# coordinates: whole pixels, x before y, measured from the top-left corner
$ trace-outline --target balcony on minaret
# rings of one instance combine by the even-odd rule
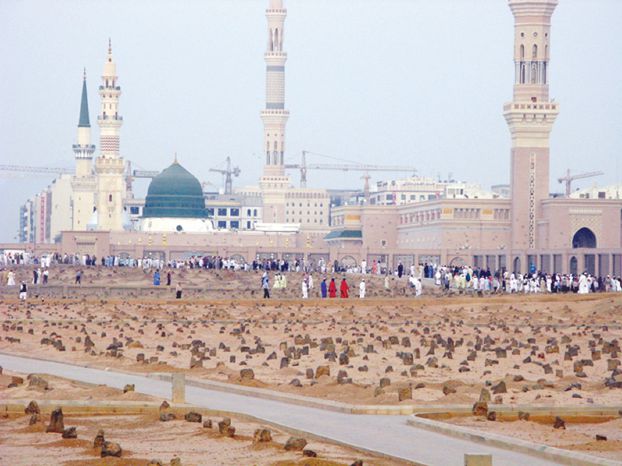
[[[121,87],[119,86],[111,86],[105,87],[107,86],[100,85],[99,88],[99,90],[113,90],[120,91],[121,89]]]
[[[121,121],[123,120],[123,116],[113,115],[98,115],[97,118],[98,120],[115,121]]]
[[[519,103],[515,102],[510,103],[506,103],[504,106],[504,111],[515,110],[524,110],[528,111],[541,110],[550,110],[557,111],[557,104],[550,102],[542,103],[544,102],[537,103],[533,103],[521,102]]]
[[[90,152],[94,152],[95,150],[95,145],[89,144],[90,145],[73,144],[71,148],[75,151]]]

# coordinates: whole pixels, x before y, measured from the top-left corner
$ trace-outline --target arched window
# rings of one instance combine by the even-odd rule
[[[270,31],[269,36],[269,47],[270,51],[274,51],[274,46],[273,33],[274,32]]]
[[[525,83],[525,76],[526,70],[525,63],[523,62],[521,62],[520,67],[520,83],[523,84]]]
[[[112,194],[109,194],[108,199],[109,202],[112,202]]]
[[[572,242],[572,248],[597,248],[597,243],[595,235],[589,228],[583,227],[577,231],[573,237]]]
[[[276,29],[275,30],[275,34],[274,41],[275,49],[276,51],[280,51],[279,34],[278,28]]]
[[[521,60],[524,59],[525,53],[525,49],[523,44],[521,44],[520,49],[520,56]]]
[[[537,82],[537,64],[534,62],[532,62],[531,67],[530,79],[532,84],[536,84]]]
[[[532,59],[535,60],[537,59],[538,48],[536,44],[534,44],[532,48]]]

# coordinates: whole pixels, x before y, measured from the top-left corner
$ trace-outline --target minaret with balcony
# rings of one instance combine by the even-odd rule
[[[72,146],[76,160],[75,173],[71,180],[72,186],[72,229],[77,231],[86,230],[88,222],[92,215],[95,202],[96,181],[93,171],[93,155],[95,151],[95,147],[91,142],[91,129],[89,113],[86,79],[86,70],[84,70],[79,118],[77,132],[77,142]]]
[[[287,12],[283,5],[282,0],[270,0],[266,14],[268,26],[267,49],[264,55],[266,66],[266,104],[260,115],[264,126],[264,138],[263,151],[265,159],[263,174],[260,183],[263,194],[263,218],[265,222],[279,223],[284,222],[285,214],[285,192],[291,183],[285,172],[285,127],[290,114],[285,108],[285,64],[287,60],[287,55],[284,51],[284,24]]]
[[[116,65],[113,59],[110,40],[102,79],[102,84],[98,87],[101,100],[101,109],[98,118],[98,124],[100,128],[100,153],[95,162],[95,170],[97,178],[96,209],[96,217],[97,230],[123,231],[123,203],[126,196],[125,169],[125,163],[120,154],[120,129],[123,123],[123,119],[119,112],[119,99],[121,92],[116,71]]]
[[[538,231],[542,216],[541,202],[549,197],[549,137],[560,106],[549,98],[551,18],[559,0],[509,0],[509,4],[515,20],[514,51],[515,79],[512,102],[504,104],[504,115],[510,130],[512,142],[511,157],[511,200],[512,204],[511,217],[511,249],[519,251],[538,249]]]

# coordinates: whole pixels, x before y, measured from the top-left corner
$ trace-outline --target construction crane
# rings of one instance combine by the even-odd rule
[[[74,174],[74,170],[70,168],[55,167],[35,166],[7,165],[0,165],[0,172],[13,172],[20,173],[43,174],[59,174],[57,175],[66,174]],[[147,170],[135,170],[131,171],[133,178],[153,178],[159,174],[159,171]]]
[[[226,157],[226,169],[220,169],[210,168],[209,171],[212,172],[221,173],[225,178],[225,187],[224,194],[229,195],[233,193],[232,184],[232,176],[238,177],[240,175],[241,171],[239,167],[231,168],[231,161],[230,157]]]
[[[570,171],[568,168],[565,176],[558,178],[558,183],[565,183],[565,194],[568,198],[572,192],[572,182],[575,180],[588,178],[602,175],[605,174],[601,171],[586,172],[574,175],[571,175]]]
[[[41,174],[59,174],[72,174],[74,173],[73,169],[57,167],[42,167],[32,166],[10,165],[0,165],[0,172],[16,172],[20,173]]]
[[[364,189],[365,193],[365,198],[369,199],[369,180],[370,176],[368,172],[372,171],[393,172],[403,172],[412,174],[414,176],[416,173],[416,168],[409,166],[376,165],[366,164],[342,164],[307,163],[306,159],[306,155],[310,153],[309,151],[302,151],[301,164],[285,164],[286,169],[300,169],[300,186],[304,188],[307,183],[307,170],[324,170],[351,171],[366,172],[362,177],[365,181]]]

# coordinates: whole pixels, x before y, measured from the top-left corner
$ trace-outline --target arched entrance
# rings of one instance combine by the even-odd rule
[[[521,262],[520,257],[515,257],[514,261],[513,262],[513,272],[516,273],[521,273]]]
[[[460,257],[454,257],[450,262],[450,267],[462,267],[466,265],[464,258]]]
[[[243,265],[246,263],[246,259],[241,255],[239,254],[235,254],[231,256],[230,259],[234,261],[239,265]]]
[[[346,270],[357,266],[357,261],[351,256],[346,256],[342,258],[341,257],[340,264],[341,268]]]
[[[572,256],[569,263],[569,273],[573,275],[574,276],[578,275],[578,262],[576,257],[574,256]]]
[[[597,248],[597,243],[595,235],[589,228],[583,227],[577,231],[573,237],[572,242],[572,248]]]

